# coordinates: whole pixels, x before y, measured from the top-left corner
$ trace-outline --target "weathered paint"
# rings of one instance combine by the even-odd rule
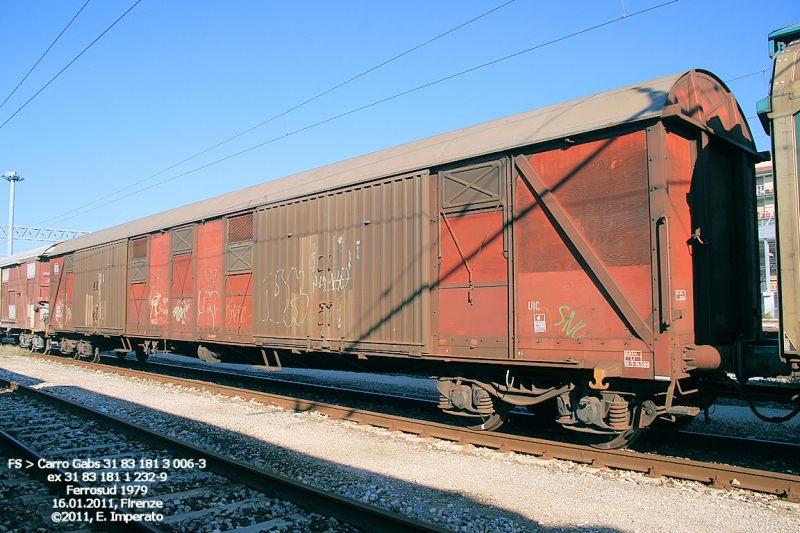
[[[72,270],[67,271],[65,268],[65,257],[59,257],[51,260],[52,280],[50,297],[51,313],[51,318],[49,322],[49,328],[56,332],[69,331],[73,330],[72,311],[72,300],[74,275]]]
[[[428,139],[228,195],[76,241],[63,249],[133,231],[151,233],[146,291],[132,282],[127,292],[133,302],[147,295],[147,330],[137,332],[140,337],[166,336],[169,322],[176,337],[301,349],[459,357],[523,364],[589,368],[599,363],[620,363],[624,377],[647,379],[680,373],[673,356],[691,341],[733,343],[738,332],[752,333],[752,310],[734,282],[750,267],[731,266],[750,262],[746,250],[736,244],[747,228],[730,224],[745,214],[724,206],[745,193],[729,186],[728,169],[737,177],[754,147],[746,122],[725,87],[709,73],[690,72]],[[240,240],[227,243],[225,217],[250,213],[255,208],[253,252]],[[713,253],[699,278],[692,273],[698,250],[685,244],[695,236],[698,224],[713,237]],[[196,248],[171,250],[169,230],[186,223],[194,224]],[[721,303],[698,296],[700,285],[707,294],[722,291]],[[700,218],[722,217],[722,222],[704,225]],[[531,180],[519,174],[523,167],[531,169]],[[706,187],[705,205],[695,200]],[[726,263],[714,272],[707,265]]]
[[[254,302],[257,318],[253,324],[254,335],[288,346],[360,350],[370,348],[377,351],[418,351],[426,342],[427,301],[429,282],[428,244],[429,224],[426,172],[377,181],[367,186],[352,188],[258,211],[255,218],[256,232],[254,278]]]
[[[31,330],[37,332],[44,331],[46,323],[50,313],[50,272],[51,266],[48,261],[37,261],[37,257],[29,257],[17,263],[2,267],[2,311],[0,319],[0,326],[7,328]]]
[[[462,216],[450,217],[442,213],[440,225],[441,260],[439,270],[438,299],[438,313],[439,352],[445,355],[460,355],[473,357],[508,358],[508,261],[504,255],[505,248],[504,237],[504,211],[500,204],[488,212],[470,213]]]
[[[172,257],[172,272],[169,311],[169,338],[193,340],[193,331],[195,311],[194,306],[194,282],[193,253]]]
[[[606,295],[578,258],[571,242],[562,235],[536,200],[523,178],[518,175],[515,185],[515,254],[517,273],[517,333],[516,359],[582,364],[590,368],[602,360],[622,360],[624,350],[633,347],[652,357],[652,348],[636,337],[615,308],[613,297]],[[529,157],[529,163],[553,196],[561,205],[610,276],[623,291],[640,317],[652,320],[649,195],[646,137],[642,131],[534,154]],[[630,368],[625,371],[631,377],[652,377],[651,363],[649,368]]]
[[[228,275],[225,285],[224,306],[223,315],[224,323],[223,336],[228,339],[243,342],[252,342],[252,333],[253,313],[252,306],[253,276],[251,272],[242,274]]]
[[[224,276],[223,258],[224,254],[223,219],[217,219],[197,225],[197,249],[195,311],[195,321],[198,337],[210,340],[215,340],[219,338],[223,322],[223,310],[222,300]]]
[[[125,327],[127,304],[127,258],[128,244],[126,240],[75,252],[73,266],[74,279],[73,284],[73,323],[76,330],[87,333],[112,334],[123,333]]]
[[[148,327],[146,331],[146,336],[157,337],[165,336],[170,315],[169,303],[170,275],[170,233],[158,233],[150,236],[148,298]]]

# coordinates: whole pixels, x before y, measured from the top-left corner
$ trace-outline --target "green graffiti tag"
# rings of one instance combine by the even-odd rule
[[[562,331],[566,333],[566,335],[573,339],[577,340],[582,338],[586,335],[586,331],[579,335],[577,333],[588,325],[585,322],[581,320],[573,324],[577,312],[571,310],[570,306],[564,305],[558,308],[561,319],[558,323],[554,324],[554,327],[562,326]],[[568,316],[564,315],[569,312]]]

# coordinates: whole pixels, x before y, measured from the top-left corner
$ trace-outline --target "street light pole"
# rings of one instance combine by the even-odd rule
[[[7,255],[9,256],[13,255],[13,241],[14,217],[15,182],[25,180],[14,172],[7,172],[1,177],[10,183],[9,221],[8,226],[8,250]]]

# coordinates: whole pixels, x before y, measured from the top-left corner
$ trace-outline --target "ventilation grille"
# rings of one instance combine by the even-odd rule
[[[136,239],[131,241],[131,259],[139,259],[147,257],[147,237]]]
[[[192,252],[193,246],[193,226],[188,226],[190,227],[178,228],[173,231],[172,247],[173,255],[180,255]]]
[[[69,273],[73,272],[73,269],[74,259],[72,254],[65,256],[64,261],[64,271],[65,273]]]
[[[253,227],[253,212],[239,216],[228,218],[228,243],[235,243],[249,241],[253,240],[253,236],[254,232]]]
[[[441,205],[446,212],[454,212],[495,206],[502,201],[505,186],[503,166],[501,160],[440,173],[440,183]]]
[[[134,283],[142,282],[146,281],[146,258],[140,258],[132,261],[130,270],[131,282]]]
[[[227,258],[226,262],[227,266],[227,271],[229,274],[246,272],[252,271],[253,259],[253,243],[242,243],[227,246]]]

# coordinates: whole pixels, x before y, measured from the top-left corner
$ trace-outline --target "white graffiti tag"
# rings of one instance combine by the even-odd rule
[[[172,309],[172,314],[176,321],[182,324],[186,324],[186,321],[189,316],[191,302],[192,301],[188,300],[181,299],[177,301],[177,305]]]

